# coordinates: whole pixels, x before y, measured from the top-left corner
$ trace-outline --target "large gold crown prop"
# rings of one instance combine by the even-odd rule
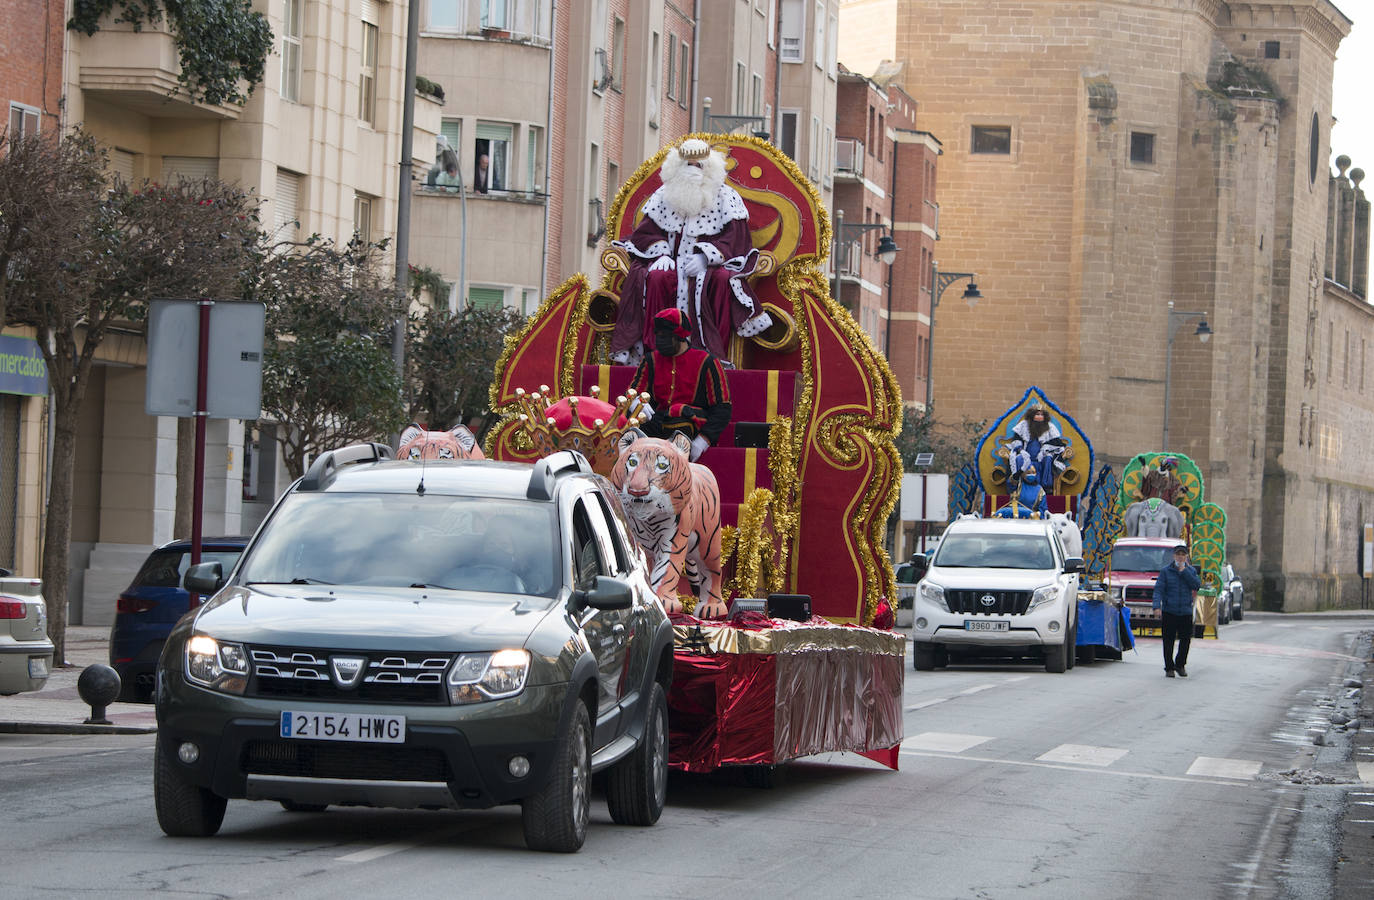
[[[618,440],[626,429],[641,425],[648,418],[641,413],[650,398],[645,393],[620,395],[613,406],[600,400],[600,389],[596,385],[590,388],[591,397],[570,396],[561,400],[550,397],[550,387],[541,385],[539,390],[531,393],[522,388],[515,391],[515,401],[520,427],[528,436],[532,446],[540,456],[563,450],[574,450],[583,454],[597,471],[601,473],[603,461],[607,471],[618,455]],[[560,416],[558,407],[566,400],[566,414]]]

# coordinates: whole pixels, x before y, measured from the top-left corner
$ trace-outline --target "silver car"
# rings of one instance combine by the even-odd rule
[[[47,617],[41,590],[42,580],[10,576],[7,570],[0,569],[0,637],[0,695],[41,690],[48,679],[55,647],[47,635]]]
[[[1222,587],[1219,597],[1219,616],[1223,616],[1226,621],[1243,621],[1244,588],[1243,583],[1229,562],[1222,567]]]

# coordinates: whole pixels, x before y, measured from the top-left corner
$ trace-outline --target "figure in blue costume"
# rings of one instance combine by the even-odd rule
[[[1013,458],[1014,471],[1018,473],[1010,482],[1011,494],[1010,503],[996,510],[994,515],[998,517],[1027,519],[1032,517],[1049,518],[1049,512],[1046,493],[1041,484],[1035,467],[1030,463],[1029,458],[1023,454]]]
[[[1010,472],[1020,473],[1027,463],[1034,468],[1038,483],[1044,490],[1053,490],[1060,476],[1068,467],[1064,458],[1070,442],[1063,437],[1059,429],[1042,406],[1034,405],[1027,409],[1021,421],[1014,426],[1012,435],[1006,446],[1010,453]]]

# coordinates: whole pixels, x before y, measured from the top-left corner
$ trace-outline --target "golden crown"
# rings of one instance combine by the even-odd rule
[[[678,147],[679,156],[685,160],[704,160],[711,154],[711,147],[706,141],[698,139],[686,139]]]
[[[601,408],[596,411],[590,425],[585,422],[579,408],[588,398],[602,406],[599,386],[590,387],[591,397],[570,396],[566,398],[570,414],[568,422],[562,424],[548,412],[562,400],[550,397],[548,385],[541,385],[539,391],[530,393],[518,388],[515,395],[519,423],[529,436],[534,449],[541,456],[562,450],[575,450],[586,456],[594,469],[604,475],[608,473],[618,455],[617,443],[626,429],[640,425],[649,418],[641,413],[650,398],[646,393],[620,395],[609,412]]]

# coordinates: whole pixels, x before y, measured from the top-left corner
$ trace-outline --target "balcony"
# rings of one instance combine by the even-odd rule
[[[839,182],[862,182],[864,174],[865,146],[861,140],[850,138],[837,138],[835,142],[835,180]]]
[[[103,102],[151,117],[224,120],[236,120],[241,112],[240,107],[224,104],[214,106],[190,101],[178,80],[181,69],[177,49],[164,21],[145,26],[137,32],[128,24],[113,24],[108,18],[102,21],[100,30],[90,36],[72,34],[79,61],[79,85],[90,101]]]

